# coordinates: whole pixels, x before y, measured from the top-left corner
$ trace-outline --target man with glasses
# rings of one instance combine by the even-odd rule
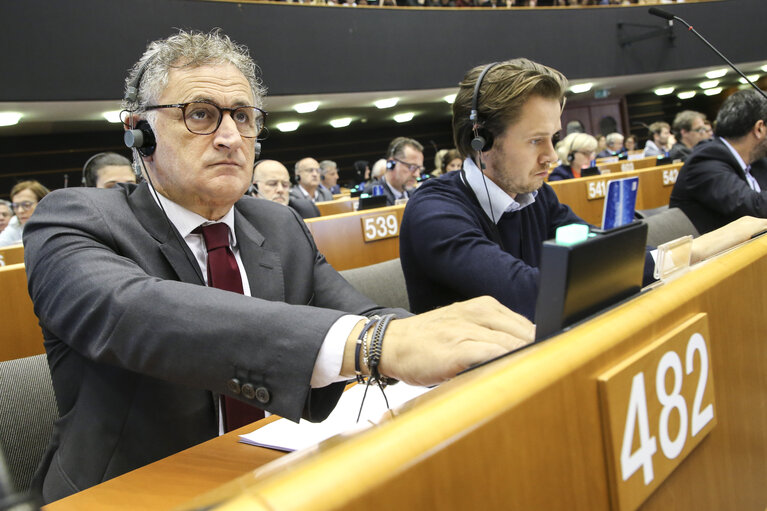
[[[351,287],[320,255],[304,222],[288,207],[244,195],[252,180],[257,137],[263,125],[263,90],[247,50],[216,31],[207,34],[183,32],[151,43],[126,80],[125,108],[129,110],[129,138],[147,181],[106,190],[75,188],[59,190],[41,202],[24,232],[29,289],[45,338],[60,416],[33,485],[48,503],[216,436],[219,432],[253,422],[258,416],[234,414],[259,407],[289,419],[324,420],[335,405],[347,380],[370,371],[355,347],[369,315],[387,313]],[[382,342],[379,370],[383,375],[418,384],[437,384],[469,366],[530,342],[533,324],[486,297],[411,318],[404,310],[389,311],[400,317],[376,332]]]
[[[669,152],[669,157],[676,160],[686,161],[693,149],[698,143],[707,138],[708,129],[705,124],[705,115],[699,112],[689,110],[685,110],[676,115],[672,125],[672,129],[677,138],[677,143],[674,144]]]
[[[381,186],[387,199],[387,205],[394,205],[398,199],[408,199],[416,187],[417,179],[425,169],[423,165],[424,160],[422,144],[412,138],[398,137],[391,141],[387,151],[386,160],[386,171],[383,177],[367,186],[364,192],[373,195],[377,186]]]
[[[0,234],[7,227],[10,221],[13,216],[12,208],[11,207],[11,203],[5,200],[0,199]]]
[[[288,170],[283,164],[275,160],[261,160],[255,163],[253,179],[253,186],[254,196],[289,206],[298,212],[302,218],[312,218],[321,215],[315,204],[307,198],[296,198],[289,195],[290,185]]]
[[[694,148],[679,173],[670,197],[670,207],[678,207],[687,215],[701,234],[716,229],[745,215],[767,218],[767,126],[767,102],[755,89],[740,90],[727,98],[717,112],[715,138]],[[706,128],[701,121],[700,127]]]
[[[320,184],[320,166],[316,159],[308,157],[300,160],[295,164],[295,177],[297,184],[290,191],[290,197],[297,199],[307,199],[316,202],[328,201],[333,200],[332,193]]]

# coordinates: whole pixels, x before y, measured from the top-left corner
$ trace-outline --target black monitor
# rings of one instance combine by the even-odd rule
[[[600,175],[601,173],[599,168],[595,166],[590,166],[592,167],[583,168],[581,171],[581,177],[587,177]]]
[[[358,210],[362,210],[373,209],[387,206],[387,199],[385,195],[379,195],[377,196],[360,197],[359,202]]]
[[[561,245],[552,240],[544,242],[540,267],[540,278],[535,317],[536,331],[536,340],[541,340],[557,333],[563,329],[639,292],[642,286],[646,252],[647,224],[636,221],[629,224],[601,233],[573,245]]]

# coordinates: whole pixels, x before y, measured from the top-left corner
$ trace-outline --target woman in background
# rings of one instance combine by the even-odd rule
[[[581,177],[581,173],[582,169],[590,167],[593,159],[595,158],[597,146],[597,140],[591,135],[584,133],[574,133],[567,136],[557,145],[556,150],[561,164],[553,170],[549,176],[549,181],[553,181],[577,178]]]
[[[38,203],[43,197],[49,193],[48,189],[37,181],[23,181],[16,184],[11,191],[12,208],[15,215],[10,221],[7,226],[0,234],[0,247],[17,244],[22,242],[22,235],[24,226],[32,215]]]

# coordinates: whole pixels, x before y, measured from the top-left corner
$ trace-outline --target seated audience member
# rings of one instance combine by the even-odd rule
[[[0,234],[7,227],[13,215],[11,203],[5,200],[0,199]]]
[[[478,95],[476,121],[470,119],[475,87],[480,74],[488,66],[473,68],[462,80],[453,108],[453,133],[456,146],[466,158],[461,172],[450,173],[424,183],[405,208],[400,235],[400,254],[411,307],[415,311],[426,311],[471,297],[489,295],[520,314],[533,319],[538,287],[539,269],[543,241],[554,237],[557,227],[573,223],[585,223],[566,206],[560,203],[551,187],[544,182],[551,162],[558,159],[551,140],[561,129],[561,112],[567,87],[566,78],[557,71],[524,58],[492,64],[482,81]],[[749,218],[724,230],[721,236],[704,236],[693,241],[693,259],[697,261],[714,251],[744,240],[767,226],[767,221]],[[644,282],[651,283],[654,261],[647,251]]]
[[[387,151],[386,172],[379,180],[373,182],[365,188],[365,192],[372,195],[374,186],[379,185],[383,186],[383,192],[387,199],[387,205],[394,205],[396,200],[410,197],[420,175],[425,169],[423,165],[424,158],[422,145],[414,139],[405,137],[399,137],[392,140]]]
[[[704,138],[698,143],[703,143],[713,139],[714,135],[714,131],[711,122],[707,120],[704,120],[704,123],[706,130],[704,134]]]
[[[101,188],[111,188],[120,183],[137,183],[136,176],[129,160],[123,156],[112,152],[103,152],[95,155],[88,159],[84,165],[83,169],[82,186]]]
[[[573,120],[568,122],[566,126],[566,135],[569,135],[573,133],[584,133],[585,131],[582,123],[578,120]]]
[[[386,172],[386,158],[381,158],[374,163],[371,171],[370,172],[370,177],[372,181],[380,180]]]
[[[0,247],[22,243],[22,234],[26,224],[34,212],[39,201],[49,193],[48,189],[37,181],[31,180],[18,182],[12,189],[10,194],[14,216],[10,220],[5,228],[0,234]]]
[[[358,185],[358,187],[364,189],[364,187],[371,183],[373,179],[371,176],[371,170],[369,166],[369,161],[359,160],[354,162],[355,177],[355,181]]]
[[[462,168],[463,160],[460,155],[460,152],[456,149],[450,149],[443,158],[443,173],[447,173],[457,171]]]
[[[648,128],[648,133],[650,138],[646,143],[644,150],[644,156],[662,156],[666,154],[668,141],[670,134],[670,126],[665,122],[660,121],[651,124]]]
[[[606,136],[602,135],[599,135],[595,137],[597,141],[597,147],[595,152],[600,153],[606,150],[607,144],[606,140]]]
[[[256,138],[263,127],[263,89],[248,51],[217,31],[208,34],[181,32],[165,40],[154,41],[128,74],[124,104],[131,126],[146,119],[157,139],[149,157],[133,152],[148,180],[107,190],[72,188],[57,190],[42,202],[24,231],[29,292],[42,328],[60,415],[33,485],[49,503],[219,435],[219,427],[229,430],[257,419],[258,407],[290,419],[324,420],[336,404],[346,382],[358,372],[379,374],[423,386],[443,382],[465,368],[532,341],[534,325],[487,296],[421,316],[378,308],[334,271],[318,251],[305,224],[288,207],[243,195],[252,182]],[[370,321],[376,326],[372,349],[381,347],[381,356],[364,359],[355,353],[356,339]],[[371,315],[392,313],[396,318],[380,325]],[[206,98],[198,109],[179,104]],[[204,107],[209,116],[191,115]]]
[[[289,190],[290,196],[299,199],[305,198],[315,202],[329,201],[333,199],[332,195],[329,190],[320,185],[320,170],[319,163],[313,158],[308,157],[300,160],[295,164],[295,177],[297,184]]]
[[[289,195],[290,185],[289,175],[286,167],[281,163],[275,160],[260,160],[254,165],[253,184],[254,196],[273,201],[291,207],[298,212],[302,218],[311,218],[320,216],[320,212],[314,203],[307,198],[297,198]]]
[[[704,233],[722,226],[744,215],[767,217],[767,107],[767,101],[756,91],[750,89],[739,91],[727,98],[719,110],[716,120],[716,136],[713,141],[696,146],[680,171],[670,197],[670,207],[678,207],[689,217],[699,232]]]
[[[434,166],[433,170],[429,172],[429,176],[436,177],[443,174],[443,169],[444,165],[443,158],[447,153],[448,149],[441,149],[436,152],[434,159]]]
[[[669,152],[669,157],[673,160],[680,160],[684,162],[691,153],[695,146],[706,137],[707,129],[704,123],[705,119],[705,115],[699,112],[689,110],[685,110],[676,115],[672,125],[673,132],[676,136],[678,141],[674,144]]]
[[[340,185],[337,184],[339,177],[337,166],[336,162],[329,160],[324,160],[319,163],[321,182],[320,186],[330,191],[331,194],[336,194],[340,193]]]
[[[637,137],[634,135],[628,135],[624,140],[624,148],[625,152],[628,152],[636,150],[637,146]]]
[[[613,132],[606,136],[606,148],[595,156],[598,158],[619,157],[625,152],[623,147],[624,141],[623,135],[617,132]]]
[[[597,146],[597,140],[591,135],[584,133],[577,133],[566,136],[566,138],[557,144],[556,150],[561,165],[557,166],[551,173],[548,178],[549,181],[556,181],[577,178],[581,178],[581,170],[590,167],[595,155],[595,150]]]

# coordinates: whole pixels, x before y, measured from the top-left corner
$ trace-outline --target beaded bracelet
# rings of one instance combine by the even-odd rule
[[[376,326],[370,344],[370,351],[367,363],[372,380],[376,381],[380,387],[397,383],[398,380],[381,375],[378,369],[382,352],[383,337],[390,322],[395,316],[392,314],[388,314],[381,317]]]
[[[372,316],[364,326],[357,339],[355,349],[355,369],[356,379],[358,383],[363,383],[365,379],[361,372],[360,361],[360,349],[363,345],[365,349],[365,363],[367,366],[367,345],[364,341],[366,335],[374,325],[378,324],[380,319],[378,316]]]

